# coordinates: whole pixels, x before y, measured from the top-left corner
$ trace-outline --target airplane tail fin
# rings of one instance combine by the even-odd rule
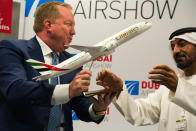
[[[26,60],[26,62],[40,73],[42,75],[34,77],[33,79],[37,80],[36,81],[43,80],[53,77],[50,75],[52,75],[51,71],[66,71],[70,69],[59,68],[55,66],[47,64],[44,63],[36,60],[31,59],[27,59],[29,60]]]
[[[56,71],[65,71],[70,69],[62,69],[52,65],[46,64],[42,62],[31,59],[29,59],[25,61],[34,68],[41,73],[42,72],[51,71],[49,70]]]
[[[39,72],[42,74],[42,72],[49,71],[50,69],[48,68],[49,66],[52,66],[36,60],[33,60],[33,59],[28,59],[28,60],[26,60],[27,64],[28,64],[31,66]],[[48,66],[48,67],[47,66]]]

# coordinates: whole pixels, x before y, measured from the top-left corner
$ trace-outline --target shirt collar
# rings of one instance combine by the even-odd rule
[[[36,34],[36,38],[38,42],[40,45],[43,55],[45,56],[51,53],[53,51],[46,45],[48,44],[45,44]]]
[[[185,75],[184,71],[180,70],[179,69],[179,74],[178,74],[180,78],[183,78],[188,81],[190,80],[190,81],[194,79],[195,82],[196,78],[196,75],[188,76]]]

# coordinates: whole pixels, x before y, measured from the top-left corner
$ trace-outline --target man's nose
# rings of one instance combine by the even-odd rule
[[[179,53],[181,49],[178,45],[175,45],[173,52],[175,53]]]
[[[71,35],[75,35],[76,34],[75,29],[73,26],[71,30]]]
[[[181,50],[182,49],[177,46],[175,46],[173,50],[173,56],[175,57],[179,55],[181,51]]]

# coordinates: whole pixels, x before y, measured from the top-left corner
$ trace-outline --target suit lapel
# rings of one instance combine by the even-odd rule
[[[28,45],[29,49],[28,52],[32,60],[33,59],[38,60],[38,61],[45,62],[44,59],[42,51],[40,46],[36,38],[37,37],[34,37],[28,41]]]
[[[34,37],[28,41],[28,52],[31,59],[37,60],[43,62],[45,62],[44,59],[42,51],[40,46],[36,38],[37,37]],[[48,83],[50,82],[47,80],[42,81]],[[37,70],[36,72],[39,74],[39,73]]]

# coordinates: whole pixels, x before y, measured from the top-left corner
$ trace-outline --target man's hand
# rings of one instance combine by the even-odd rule
[[[70,99],[74,97],[79,96],[82,92],[87,91],[88,91],[88,88],[90,84],[90,80],[92,75],[92,72],[87,70],[83,70],[78,73],[76,75],[72,81],[69,86],[69,97]]]
[[[108,93],[106,94],[102,94],[98,95],[98,99],[94,98],[96,97],[91,96],[90,99],[92,100],[93,104],[93,109],[95,113],[103,111],[104,113],[107,109],[107,108],[112,101],[113,99],[116,95],[116,93]]]
[[[103,86],[105,88],[122,88],[123,86],[123,81],[117,76],[113,73],[107,70],[102,70],[104,71],[99,72],[96,79],[97,83],[97,85]]]
[[[110,88],[121,88],[122,90],[123,86],[123,81],[117,76],[113,73],[107,70],[102,70],[104,71],[99,72],[96,79],[97,83],[97,85],[98,85],[102,86],[107,89]],[[116,96],[118,97],[120,94],[121,90],[117,92]]]
[[[166,65],[160,65],[153,67],[153,70],[149,71],[149,74],[153,74],[152,75],[148,77],[148,78],[152,80],[152,82],[159,84],[165,85],[167,88],[174,92],[176,91],[178,80],[178,78],[176,74],[173,69],[172,69]]]

